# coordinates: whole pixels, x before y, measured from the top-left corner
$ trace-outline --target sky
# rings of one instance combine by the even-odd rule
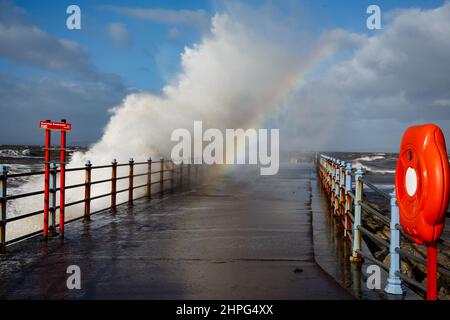
[[[289,148],[318,150],[397,151],[402,133],[408,125],[433,122],[441,126],[446,136],[450,134],[450,5],[444,1],[305,1],[219,1],[215,0],[193,1],[20,1],[0,0],[0,144],[41,144],[44,136],[38,129],[39,120],[68,118],[74,129],[69,135],[69,143],[75,145],[89,145],[101,139],[112,116],[125,107],[131,116],[134,106],[126,106],[132,98],[148,94],[158,97],[168,96],[171,88],[180,88],[184,79],[200,70],[199,63],[189,64],[189,52],[197,52],[206,62],[210,57],[202,51],[214,39],[227,45],[211,51],[211,59],[220,56],[227,68],[214,69],[216,74],[204,72],[192,78],[201,84],[222,73],[225,78],[246,78],[256,68],[260,68],[250,80],[272,78],[284,83],[270,107],[258,109],[259,97],[278,84],[268,81],[262,85],[248,81],[241,84],[242,90],[224,88],[222,99],[246,99],[256,107],[247,108],[241,104],[223,104],[222,109],[255,118],[256,124],[280,128],[282,140],[289,141]],[[368,30],[366,8],[372,4],[379,5],[382,13],[382,30]],[[81,10],[81,30],[69,30],[66,26],[67,6],[77,4]],[[233,60],[241,57],[225,54],[230,47],[242,50],[242,59],[254,48],[259,48],[242,68],[233,70]],[[219,95],[210,96],[200,87],[198,93],[205,92],[205,100],[214,102]],[[239,122],[235,118],[224,116],[230,127]],[[275,57],[286,60],[281,63],[273,62]],[[260,51],[272,52],[272,56],[264,56]],[[239,37],[227,33],[231,28]],[[129,127],[139,126],[138,119]],[[149,119],[159,125],[157,117]],[[230,22],[221,22],[225,15]]]

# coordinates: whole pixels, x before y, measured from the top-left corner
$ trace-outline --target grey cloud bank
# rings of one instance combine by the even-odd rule
[[[311,80],[294,98],[285,121],[279,125],[288,128],[295,127],[297,136],[316,137],[312,139],[298,139],[297,144],[298,148],[315,149],[350,150],[380,150],[397,151],[402,134],[407,126],[420,123],[433,122],[441,126],[448,139],[450,138],[450,2],[434,10],[423,10],[415,9],[398,11],[390,16],[390,23],[370,37],[362,37],[343,31],[329,33],[338,48],[355,46],[356,49],[351,59],[334,63],[328,71],[318,79]]]
[[[99,72],[93,64],[88,50],[75,42],[55,37],[28,22],[28,14],[21,8],[8,1],[0,1],[0,58],[29,69],[44,71],[44,75],[35,75],[34,71],[27,76],[9,74],[0,69],[0,108],[2,123],[0,127],[0,144],[42,144],[42,136],[36,133],[39,120],[46,119],[58,120],[62,118],[66,118],[73,122],[83,124],[74,126],[74,130],[69,137],[69,143],[81,144],[85,145],[93,142],[101,136],[101,130],[109,118],[108,109],[119,103],[128,92],[118,75]]]

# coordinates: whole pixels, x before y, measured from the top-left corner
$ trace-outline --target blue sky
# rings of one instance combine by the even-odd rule
[[[198,41],[206,30],[191,28],[178,24],[162,24],[157,22],[145,21],[109,11],[101,7],[109,5],[152,9],[159,8],[170,10],[203,10],[209,15],[222,11],[225,4],[219,1],[171,1],[163,0],[141,1],[137,0],[127,1],[55,1],[49,0],[31,1],[14,1],[29,13],[32,22],[44,30],[55,36],[77,41],[89,50],[94,63],[99,70],[120,75],[128,86],[144,90],[158,91],[179,70],[180,56],[185,45],[189,46]],[[385,11],[397,8],[409,8],[413,7],[432,8],[440,5],[444,2],[438,0],[412,1],[372,1],[352,0],[343,2],[328,0],[310,1],[244,1],[243,3],[253,6],[269,5],[281,11],[281,14],[289,15],[292,8],[303,11],[308,16],[306,24],[311,32],[319,32],[325,29],[340,28],[356,32],[369,32],[365,25],[367,17],[365,12],[368,5],[377,4]],[[126,47],[118,47],[112,44],[107,35],[106,26],[111,23],[123,23],[134,42]],[[66,9],[69,4],[78,4],[82,11],[82,30],[69,30],[65,27]],[[18,73],[35,73],[36,70],[23,69],[20,65],[12,64],[6,67],[9,72]],[[170,38],[169,33],[171,29],[180,31],[175,40]]]
[[[72,142],[78,144],[88,144],[101,137],[103,128],[109,119],[108,109],[119,104],[129,92],[144,91],[158,93],[164,85],[173,81],[180,70],[180,55],[186,46],[191,47],[209,32],[211,17],[216,13],[226,12],[231,1],[206,0],[190,1],[138,1],[112,1],[98,0],[58,1],[44,0],[36,1],[0,0],[0,28],[0,36],[9,40],[0,51],[0,110],[9,124],[0,129],[0,144],[25,143],[41,143],[33,133],[38,119],[64,117],[83,122],[85,127],[74,130]],[[272,12],[279,25],[288,20],[299,34],[306,33],[311,37],[317,37],[331,30],[339,29],[370,37],[377,35],[377,31],[369,31],[366,27],[366,10],[369,4],[378,4],[382,10],[384,24],[385,14],[395,9],[419,8],[423,10],[440,7],[446,2],[437,0],[407,1],[363,1],[359,0],[341,1],[322,0],[316,1],[253,1],[233,1],[250,9],[263,7]],[[66,25],[66,9],[71,3],[81,7],[82,30],[67,30]],[[18,135],[10,130],[17,121],[23,122],[28,129]],[[69,40],[77,46],[68,48],[61,41]],[[12,34],[20,34],[16,40],[8,38]],[[147,14],[145,19],[138,15],[143,12]],[[49,48],[39,47],[39,40],[42,45]],[[45,61],[46,53],[50,57]],[[336,62],[331,60],[329,66]]]

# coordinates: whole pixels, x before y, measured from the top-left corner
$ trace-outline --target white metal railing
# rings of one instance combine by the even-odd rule
[[[401,272],[401,257],[404,256],[426,266],[426,259],[414,255],[402,249],[401,244],[402,235],[406,241],[410,241],[409,237],[403,232],[400,223],[395,189],[389,195],[370,183],[364,180],[364,169],[360,166],[354,171],[350,162],[346,163],[338,159],[324,155],[320,155],[318,161],[318,168],[321,185],[329,199],[329,205],[332,215],[342,223],[344,232],[343,236],[352,243],[351,262],[359,263],[363,257],[384,269],[389,273],[384,291],[389,294],[400,295],[404,294],[404,284],[426,292],[426,288],[423,284]],[[361,249],[361,240],[363,235],[369,238],[380,245],[389,248],[390,261],[388,266]],[[369,201],[363,200],[364,184],[390,202],[390,217],[372,206]],[[384,239],[365,228],[362,213],[363,211],[371,216],[389,226],[389,240]],[[450,270],[442,265],[438,265],[438,271],[441,275],[446,277],[450,276]],[[444,247],[450,247],[448,242],[440,240],[440,245]]]

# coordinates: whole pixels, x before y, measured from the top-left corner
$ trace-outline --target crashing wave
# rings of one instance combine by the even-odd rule
[[[365,164],[363,164],[359,161],[356,160],[352,161],[352,166],[355,168],[361,167],[367,171],[365,172],[369,172],[375,174],[383,174],[381,175],[389,174],[393,174],[395,173],[395,169],[384,169],[374,168]]]
[[[17,149],[3,149],[1,150],[0,151],[0,157],[11,158],[36,158],[31,156],[31,150],[29,149],[21,149],[23,150]]]
[[[355,161],[362,161],[369,162],[377,160],[384,160],[385,158],[385,156],[381,155],[375,155],[373,156],[365,156],[355,159]]]

